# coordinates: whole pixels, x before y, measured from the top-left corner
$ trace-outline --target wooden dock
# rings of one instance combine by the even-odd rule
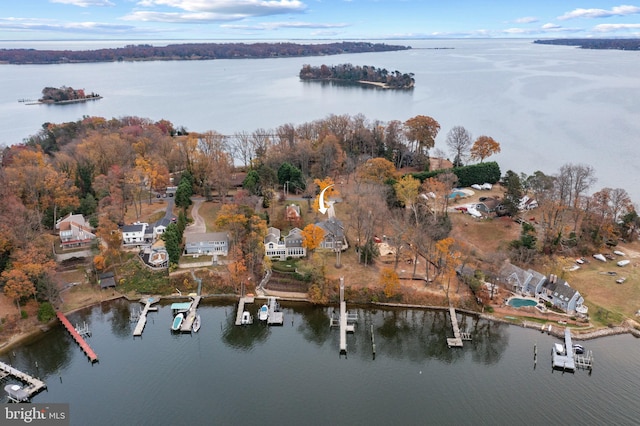
[[[140,314],[135,328],[133,332],[133,337],[141,336],[146,324],[147,318],[147,313],[150,311],[157,311],[157,307],[152,307],[152,305],[158,302],[160,298],[147,297],[149,298],[144,298],[139,301],[145,305]]]
[[[244,296],[239,299],[238,308],[235,323],[235,325],[242,325],[242,316],[245,309],[245,304],[253,304],[254,302],[254,296]]]
[[[191,304],[189,308],[181,325],[180,330],[182,332],[191,332],[193,327],[193,322],[195,321],[197,314],[197,308],[200,302],[202,297],[199,295],[193,296]]]
[[[465,332],[460,332],[456,313],[455,308],[451,307],[449,308],[454,338],[447,338],[447,343],[449,347],[463,347],[463,340],[471,340],[470,334]]]
[[[16,369],[7,364],[0,362],[0,372],[2,373],[2,377],[11,376],[28,385],[20,389],[20,396],[24,395],[24,398],[16,398],[19,400],[24,400],[29,398],[43,390],[47,387],[45,383],[38,379]]]
[[[64,326],[88,357],[92,363],[98,361],[98,357],[97,356],[86,341],[84,339],[76,330],[63,313],[58,311],[56,314],[58,318]]]

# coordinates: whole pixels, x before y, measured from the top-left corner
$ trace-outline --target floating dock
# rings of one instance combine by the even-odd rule
[[[147,318],[147,313],[150,311],[156,311],[159,309],[156,307],[152,307],[152,305],[158,302],[160,298],[148,297],[149,298],[144,298],[140,300],[140,304],[141,303],[145,305],[141,312],[140,312],[136,326],[133,332],[133,337],[141,336],[146,324]]]
[[[447,338],[447,345],[450,347],[463,347],[463,340],[471,340],[470,334],[465,332],[460,332],[456,313],[455,308],[451,307],[449,308],[454,338]]]
[[[254,302],[254,296],[244,296],[239,299],[238,308],[235,323],[235,325],[242,325],[242,316],[245,309],[245,307],[244,309],[245,304],[253,304]]]
[[[191,304],[189,308],[186,313],[184,320],[182,322],[180,329],[181,332],[191,332],[193,328],[193,322],[195,321],[197,314],[197,308],[200,302],[202,297],[199,295],[193,296]]]
[[[84,339],[72,325],[69,321],[64,314],[58,311],[56,314],[58,318],[64,326],[88,357],[92,363],[98,361],[98,357],[97,356],[86,341]]]
[[[268,312],[267,325],[282,325],[284,321],[283,313],[280,308],[280,306],[275,297],[268,297]]]
[[[46,384],[40,380],[16,369],[7,364],[0,362],[0,372],[2,373],[2,377],[11,376],[27,384],[28,385],[17,390],[10,389],[6,389],[14,385],[7,385],[5,388],[9,394],[9,398],[13,401],[17,402],[26,401],[36,394],[47,388]]]

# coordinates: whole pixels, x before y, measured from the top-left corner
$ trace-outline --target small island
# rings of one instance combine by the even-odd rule
[[[372,66],[355,66],[351,64],[343,64],[335,66],[322,65],[318,67],[305,64],[300,71],[299,76],[301,80],[336,81],[358,84],[365,84],[387,89],[410,89],[414,87],[415,81],[413,73],[402,73],[396,70],[392,72]]]
[[[59,88],[45,87],[42,91],[42,96],[38,101],[38,103],[54,104],[64,104],[81,102],[102,99],[102,96],[92,92],[87,94],[84,89],[80,89],[76,90],[70,87],[63,86]]]

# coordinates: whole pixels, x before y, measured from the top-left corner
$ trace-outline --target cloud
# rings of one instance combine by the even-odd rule
[[[640,24],[601,24],[596,26],[592,29],[597,32],[612,32],[622,30],[640,30]]]
[[[223,22],[239,20],[246,18],[246,15],[236,14],[230,14],[208,13],[205,12],[197,13],[159,12],[147,11],[138,11],[128,14],[120,19],[131,21],[156,22],[169,23],[196,23],[219,22]]]
[[[593,9],[588,9],[578,8],[559,17],[556,19],[565,20],[579,18],[604,18],[616,16],[625,16],[640,13],[640,7],[629,5],[614,6],[611,10],[599,9],[591,8]]]
[[[532,17],[523,17],[515,20],[516,23],[526,24],[529,23],[534,23],[539,21],[538,18]]]
[[[46,20],[10,18],[0,19],[0,31],[13,31],[17,32],[26,31],[45,31],[63,33],[103,34],[108,34],[112,35],[119,34],[130,34],[138,31],[136,28],[129,25],[115,24],[109,24],[94,22],[53,23],[53,22]]]
[[[165,7],[182,10],[188,12],[201,12],[225,14],[255,16],[264,16],[289,13],[300,13],[306,9],[306,5],[298,0],[190,0],[141,0],[137,5],[144,8]]]
[[[542,24],[542,29],[548,30],[549,29],[560,29],[561,27],[560,25],[552,23],[548,23],[543,25]]]
[[[253,25],[224,24],[220,27],[229,29],[250,30],[277,30],[282,28],[305,29],[320,29],[322,30],[336,28],[342,28],[350,26],[350,24],[343,23],[335,24],[322,24],[303,22],[272,22],[268,23],[262,23]]]
[[[57,3],[77,6],[81,7],[100,6],[115,6],[115,4],[108,0],[49,0],[53,3]]]

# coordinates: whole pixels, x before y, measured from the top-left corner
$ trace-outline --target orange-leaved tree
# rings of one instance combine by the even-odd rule
[[[324,230],[318,226],[312,224],[308,224],[302,231],[302,246],[307,249],[308,252],[312,253],[316,248],[320,246],[324,238]]]
[[[383,287],[384,293],[387,298],[391,298],[395,296],[398,292],[399,286],[399,277],[395,270],[391,268],[383,268],[380,275],[380,283]]]
[[[339,196],[339,192],[335,186],[333,179],[329,177],[322,180],[318,179],[314,179],[314,182],[318,187],[319,192],[314,201],[313,207],[315,211],[319,211],[319,194],[326,188],[327,188],[324,194],[324,198],[325,202],[331,197],[335,197]]]
[[[17,269],[12,269],[10,270],[5,270],[2,274],[2,279],[4,282],[4,292],[6,296],[15,301],[19,312],[20,310],[20,300],[31,295],[35,295],[36,290],[35,286],[24,271]]]
[[[496,154],[500,152],[500,144],[491,137],[483,135],[477,138],[472,147],[470,151],[471,158],[475,160],[480,160],[482,163],[484,159],[492,155]]]

